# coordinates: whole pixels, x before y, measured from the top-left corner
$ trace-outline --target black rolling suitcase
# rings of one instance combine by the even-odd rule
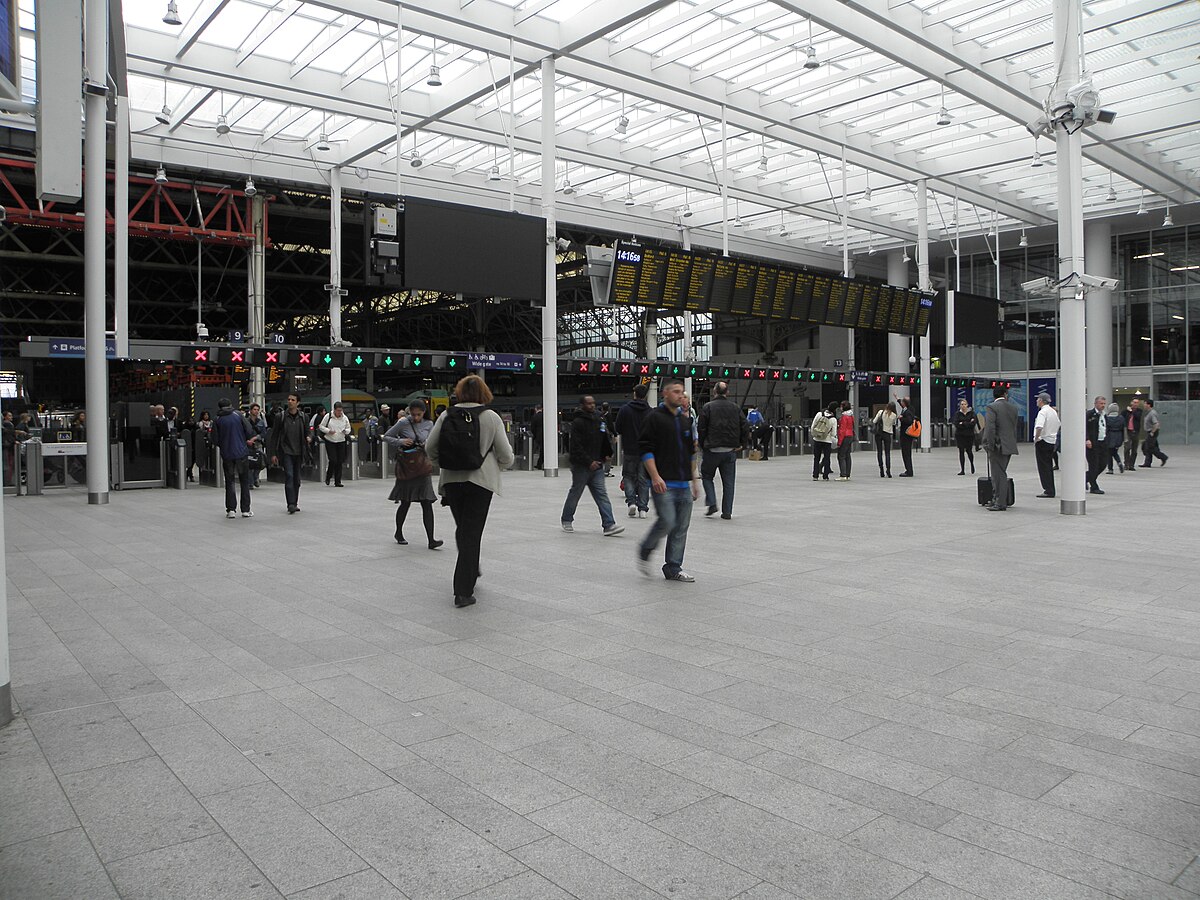
[[[990,475],[990,458],[988,461],[988,475],[978,478],[977,485],[977,501],[979,505],[986,505],[992,502],[993,496],[993,490],[992,481]],[[1008,497],[1006,506],[1012,507],[1015,503],[1015,483],[1011,476],[1008,480]]]

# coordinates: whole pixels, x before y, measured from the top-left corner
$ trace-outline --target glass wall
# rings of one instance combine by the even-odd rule
[[[1164,442],[1200,441],[1200,227],[1193,226],[1118,234],[1113,239],[1113,255],[1120,286],[1113,299],[1114,388],[1137,384],[1154,394],[1163,420]],[[1005,307],[1001,348],[949,348],[950,374],[1001,373],[1023,378],[1028,373],[1053,374],[1058,367],[1057,336],[1057,300],[1026,298],[1020,284],[1043,276],[1057,277],[1056,246],[1040,246],[1002,251],[1000,259],[1000,298]],[[995,297],[998,277],[994,257],[985,252],[961,258],[961,290]],[[955,259],[945,261],[948,284],[955,284]]]

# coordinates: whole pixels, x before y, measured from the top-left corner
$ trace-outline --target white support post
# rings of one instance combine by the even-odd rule
[[[887,342],[889,371],[893,373],[905,373],[909,371],[908,359],[911,353],[911,340],[903,335],[887,333]],[[888,255],[888,284],[894,287],[901,287],[906,289],[910,286],[909,265],[904,260],[904,251],[890,251]],[[894,396],[908,398],[911,393],[907,386],[897,386],[892,391]],[[893,398],[889,397],[887,402],[891,402]]]
[[[1061,422],[1060,483],[1060,512],[1065,515],[1085,515],[1085,420],[1086,410],[1085,301],[1076,295],[1076,287],[1071,283],[1059,288],[1059,324],[1060,358],[1058,410]],[[1082,209],[1081,130],[1076,127],[1073,132],[1061,125],[1056,126],[1056,169],[1058,209],[1059,275],[1062,280],[1084,271],[1084,235]],[[1053,0],[1054,58],[1062,61],[1055,83],[1061,93],[1080,80],[1080,47],[1082,32],[1081,0]]]
[[[259,344],[266,344],[265,324],[265,200],[260,194],[250,200],[250,219],[254,242],[248,252],[248,331]],[[258,403],[265,413],[266,370],[259,366],[251,368],[251,403]]]
[[[129,356],[128,267],[129,179],[130,141],[129,102],[127,97],[117,96],[115,105],[114,166],[114,255],[113,278],[115,356],[124,359]]]
[[[1086,294],[1085,307],[1086,329],[1086,389],[1087,401],[1090,406],[1096,396],[1103,396],[1111,402],[1113,398],[1113,357],[1112,292],[1106,289],[1090,288]],[[1089,275],[1110,278],[1113,274],[1113,256],[1111,246],[1111,223],[1105,219],[1086,223],[1084,230],[1084,264]]]
[[[341,289],[342,199],[341,166],[333,166],[330,172],[330,282],[326,287],[329,293],[330,339],[332,348],[340,346],[342,338],[341,325],[341,308],[342,298],[347,292]],[[331,369],[330,413],[334,404],[342,400],[342,374],[341,367],[336,366]]]
[[[721,112],[721,157],[720,188],[722,200],[722,255],[727,258],[729,254],[729,223],[728,172],[727,107],[722,103]]]
[[[684,310],[683,335],[684,348],[683,359],[685,363],[689,364],[696,358],[692,347],[693,337],[693,319],[692,312]],[[686,253],[691,251],[690,229],[683,227],[681,234],[682,248]],[[693,380],[689,375],[684,378],[685,392],[691,400],[694,408],[696,404],[696,398],[692,397],[693,385]]]
[[[930,338],[927,334],[919,338],[919,359],[920,389],[919,413],[922,425],[922,432],[920,440],[920,451],[925,452],[932,450],[932,436],[930,410],[931,394]],[[928,192],[926,179],[920,179],[917,184],[918,222],[917,262],[918,270],[918,287],[922,290],[930,290],[928,215]]]
[[[108,79],[108,0],[86,0],[84,12],[85,26],[85,47],[84,62],[89,86],[102,93],[85,92],[84,288],[85,294],[84,325],[85,351],[85,406],[87,413],[87,485],[89,506],[109,503],[108,391],[106,345],[106,101],[104,93]]]
[[[541,61],[542,94],[541,125],[542,154],[541,169],[543,214],[546,220],[547,233],[546,242],[545,302],[542,311],[542,359],[544,477],[559,477],[557,341],[557,302],[555,188],[556,135],[555,60],[548,56]]]

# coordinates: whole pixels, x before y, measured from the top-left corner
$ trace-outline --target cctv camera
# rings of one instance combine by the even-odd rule
[[[557,238],[555,242],[558,249],[564,252],[568,250],[571,246],[571,242],[564,238]]]
[[[1049,277],[1040,278],[1022,283],[1022,289],[1025,293],[1032,294],[1045,294],[1051,292],[1055,285],[1055,281]]]
[[[917,357],[916,359],[915,355],[910,355],[909,359],[908,361],[910,365],[915,364],[917,361]]]
[[[196,328],[197,332],[197,337],[200,339],[207,339],[209,336],[209,331],[206,325],[202,323],[198,323]]]
[[[1119,284],[1119,280],[1108,277],[1102,277],[1085,274],[1081,274],[1079,277],[1083,285],[1088,288],[1108,290],[1115,290]]]

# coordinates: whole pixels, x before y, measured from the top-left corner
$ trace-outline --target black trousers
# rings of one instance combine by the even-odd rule
[[[1035,444],[1035,454],[1039,478],[1043,492],[1053,497],[1056,493],[1054,478],[1054,469],[1055,443],[1039,440]]]
[[[1087,482],[1093,488],[1098,488],[1098,476],[1105,470],[1109,455],[1107,447],[1101,444],[1088,449],[1086,454],[1088,463]]]
[[[248,458],[234,459],[222,459],[225,483],[225,501],[226,509],[230,511],[236,511],[238,507],[238,497],[235,491],[234,484],[236,480],[240,486],[240,499],[241,509],[243,513],[250,511],[251,503],[251,496],[250,489],[252,481],[252,475],[249,469]]]
[[[902,434],[900,438],[900,446],[902,458],[906,475],[913,476],[912,450],[914,439],[910,436]]]
[[[332,477],[336,485],[341,485],[343,464],[347,455],[347,442],[338,442],[326,441],[326,447],[328,463],[325,475],[325,481],[327,485]]]
[[[1139,451],[1139,445],[1141,438],[1140,432],[1132,432],[1126,431],[1124,445],[1124,464],[1127,470],[1133,468],[1137,463],[1137,458]]]
[[[888,434],[879,434],[875,436],[875,443],[879,468],[881,473],[890,475],[891,467],[891,459],[892,437]]]
[[[847,478],[851,476],[852,461],[852,445],[855,438],[847,437],[843,437],[839,443],[837,453],[839,472],[839,476]]]
[[[830,460],[832,448],[832,444],[828,442],[814,441],[813,444],[814,462],[813,469],[813,478],[820,476],[828,477],[831,471]]]
[[[453,581],[453,589],[455,596],[467,597],[473,595],[479,574],[481,541],[493,495],[490,490],[469,482],[458,482],[444,485],[442,490],[456,523],[455,535],[458,555]]]
[[[992,505],[1000,509],[1006,509],[1008,504],[1008,483],[1007,468],[1012,455],[989,452],[988,456],[993,493]]]

